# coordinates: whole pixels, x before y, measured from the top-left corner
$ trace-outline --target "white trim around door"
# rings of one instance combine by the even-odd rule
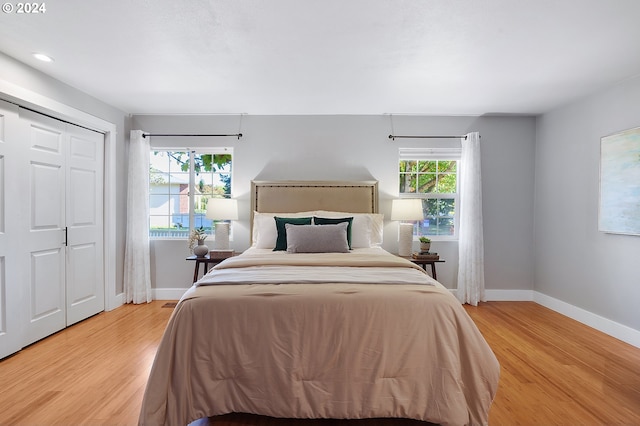
[[[116,169],[115,165],[116,157],[116,125],[112,123],[47,97],[4,80],[0,79],[0,98],[48,115],[104,133],[105,137],[104,174],[104,270],[105,296],[105,310],[112,310],[123,304],[123,293],[116,294]]]

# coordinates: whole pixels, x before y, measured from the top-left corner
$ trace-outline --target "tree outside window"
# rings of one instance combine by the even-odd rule
[[[205,217],[207,202],[211,197],[231,197],[231,184],[232,154],[230,148],[218,148],[209,150],[183,151],[151,150],[149,176],[150,238],[187,238],[193,228],[204,228],[206,232],[211,232],[213,222]]]
[[[444,239],[455,238],[456,234],[458,199],[458,158],[432,158],[436,156],[432,154],[427,159],[400,159],[399,164],[399,189],[400,197],[413,198],[422,198],[424,220],[418,222],[414,230],[414,235],[433,237]]]

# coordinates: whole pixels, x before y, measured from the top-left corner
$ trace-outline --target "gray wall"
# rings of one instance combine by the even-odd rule
[[[464,117],[393,116],[393,126],[395,134],[461,134],[472,131],[481,132],[482,144],[486,284],[488,289],[534,290],[638,330],[640,321],[636,306],[640,296],[640,237],[604,234],[597,231],[599,148],[601,136],[639,126],[640,81],[639,77],[536,118],[500,116]],[[154,145],[174,146],[232,146],[235,150],[233,193],[240,201],[240,220],[234,224],[234,249],[243,250],[249,246],[249,192],[251,179],[377,179],[380,183],[380,209],[387,217],[390,212],[390,200],[397,195],[397,147],[425,146],[425,140],[388,140],[392,122],[389,116],[245,116],[242,120],[243,140],[153,140]],[[115,124],[117,128],[117,206],[116,267],[117,291],[121,292],[124,244],[128,131],[132,128],[155,132],[237,132],[240,125],[238,116],[135,116],[132,121],[126,113],[0,53],[1,79]],[[190,284],[193,265],[183,260],[189,254],[184,241],[157,241],[152,244],[152,279],[155,288],[185,288]],[[457,244],[441,242],[433,245],[447,262],[439,266],[439,279],[449,287],[456,287]],[[388,221],[385,230],[385,248],[394,252],[397,247],[397,226]],[[454,143],[450,140],[431,140],[432,145],[445,146]]]
[[[127,114],[0,53],[1,79],[116,124],[117,130],[117,248],[116,272],[118,292],[122,291],[122,272],[124,244],[128,131],[132,128],[153,132],[180,133],[236,133],[240,127],[245,136],[239,142],[235,139],[195,139],[183,140],[155,138],[151,143],[169,147],[184,146],[233,146],[235,155],[233,195],[240,200],[240,220],[234,223],[234,248],[240,251],[249,247],[250,181],[254,179],[312,179],[316,180],[377,179],[380,186],[380,211],[389,217],[391,200],[397,195],[397,147],[425,146],[451,146],[460,143],[455,140],[388,140],[392,125],[390,116],[244,116],[241,123],[238,116],[218,115],[173,116],[139,115],[129,119]],[[395,134],[462,134],[478,130],[482,137],[483,186],[485,229],[486,281],[488,289],[533,290],[533,199],[535,132],[535,118],[495,116],[473,117],[393,116],[393,128]],[[157,241],[152,244],[152,279],[154,288],[185,288],[191,284],[193,265],[183,259],[189,254],[185,241]],[[438,266],[439,280],[452,289],[456,285],[457,247],[456,242],[437,242],[432,246],[447,262]],[[397,225],[388,221],[385,228],[385,248],[393,252],[397,250]]]
[[[535,198],[535,290],[539,292],[640,331],[640,315],[637,308],[640,297],[640,237],[608,234],[598,232],[599,168],[600,138],[622,130],[640,126],[640,76],[539,117],[537,125]]]
[[[380,211],[389,217],[391,201],[398,193],[397,161],[398,147],[437,146],[459,146],[459,140],[446,139],[430,140],[387,139],[392,130],[390,116],[328,116],[244,116],[241,123],[242,139],[228,138],[217,139],[207,138],[152,138],[151,145],[168,147],[187,146],[230,146],[234,147],[233,196],[239,199],[240,220],[233,224],[233,248],[240,251],[249,247],[250,180],[310,179],[315,180],[379,180]],[[531,117],[461,117],[393,116],[393,127],[396,134],[456,135],[474,131],[480,131],[482,148],[486,271],[486,284],[489,289],[533,290],[533,199],[535,136],[535,119]],[[236,133],[240,125],[239,116],[182,116],[134,115],[132,128],[154,133]],[[183,288],[190,285],[194,265],[184,260],[189,254],[185,241],[165,241],[152,242],[152,285],[156,288]],[[438,266],[438,278],[447,287],[456,288],[457,242],[435,242],[432,247],[447,262]],[[392,252],[397,250],[397,224],[386,221],[384,247]]]
[[[116,293],[121,293],[123,289],[123,270],[125,223],[126,195],[126,157],[125,140],[128,141],[128,135],[130,128],[130,119],[127,114],[51,77],[5,55],[0,52],[0,79],[94,116],[116,125],[117,136],[116,157],[116,190],[117,194],[116,207],[117,214],[116,223]],[[0,93],[0,98],[13,101],[7,97]]]

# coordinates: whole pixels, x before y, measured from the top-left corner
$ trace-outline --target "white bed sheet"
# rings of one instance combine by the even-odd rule
[[[436,285],[436,281],[420,269],[414,268],[352,266],[302,266],[280,265],[257,266],[238,268],[226,268],[222,265],[213,269],[195,284],[196,286],[244,284],[248,283],[259,284],[295,284],[328,283],[365,284],[401,284]],[[241,255],[245,257],[269,257],[277,259],[293,259],[297,260],[301,258],[316,259],[325,257],[329,259],[344,258],[376,259],[380,256],[387,256],[391,254],[379,247],[371,248],[357,248],[348,253],[336,253],[292,254],[285,251],[276,251],[252,247]]]

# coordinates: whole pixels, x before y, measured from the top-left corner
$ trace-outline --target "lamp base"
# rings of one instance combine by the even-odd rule
[[[401,256],[410,256],[412,252],[413,240],[413,224],[409,223],[399,223],[399,231],[398,254]]]
[[[229,235],[230,223],[220,222],[215,224],[215,235],[214,248],[221,250],[229,250]]]

